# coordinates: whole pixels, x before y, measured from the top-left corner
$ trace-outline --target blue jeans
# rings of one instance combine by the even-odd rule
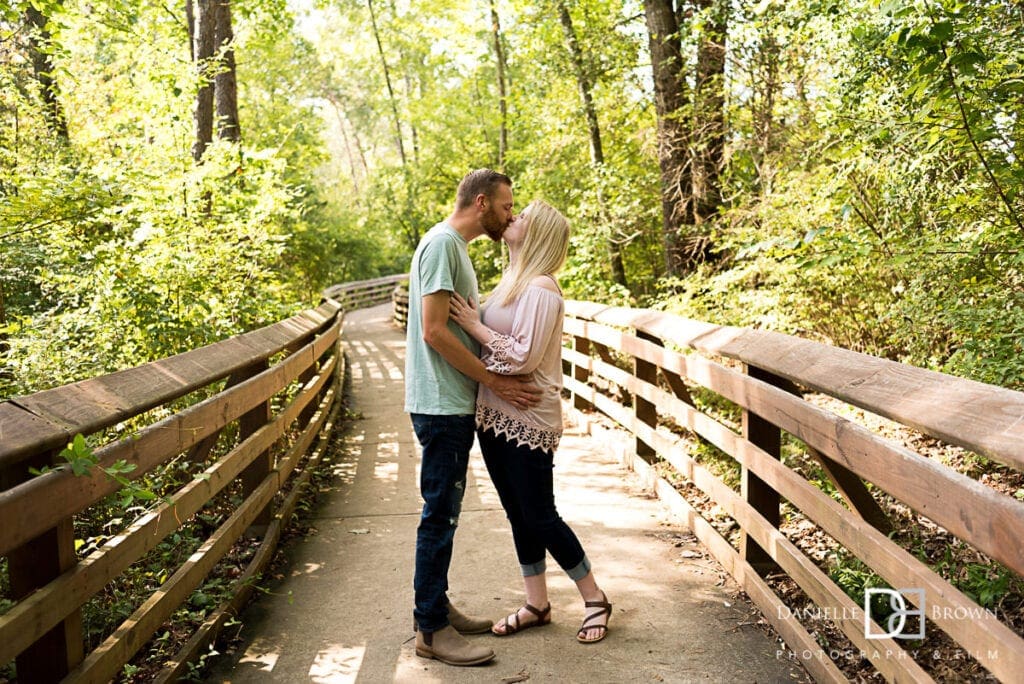
[[[420,488],[424,503],[417,534],[414,582],[415,603],[414,619],[422,632],[434,632],[448,626],[447,607],[448,571],[452,554],[454,533],[457,526],[466,484],[469,454],[474,438],[474,415],[456,416],[411,414],[412,425],[422,449]]]
[[[574,582],[587,575],[591,566],[576,535],[562,519],[556,509],[553,490],[553,453],[518,445],[489,430],[479,430],[478,435],[484,460],[511,526],[514,543],[523,576],[527,577],[543,573],[546,569],[545,556],[548,551]]]

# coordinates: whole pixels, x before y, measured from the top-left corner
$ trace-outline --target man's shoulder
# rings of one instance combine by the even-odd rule
[[[424,235],[421,239],[421,244],[435,241],[459,243],[460,239],[458,233],[445,222],[440,222],[431,227]]]

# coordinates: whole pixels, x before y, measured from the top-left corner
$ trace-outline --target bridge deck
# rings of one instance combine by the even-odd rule
[[[317,533],[290,545],[288,567],[244,613],[239,646],[216,663],[207,682],[460,682],[503,681],[612,682],[787,682],[807,680],[802,668],[776,655],[777,646],[756,626],[756,610],[738,596],[734,584],[716,563],[706,558],[687,530],[633,483],[630,474],[586,435],[568,432],[555,460],[559,510],[581,538],[600,582],[615,606],[608,639],[597,645],[580,645],[573,639],[583,611],[573,585],[552,561],[548,562],[553,624],[507,638],[479,635],[498,653],[495,662],[479,668],[455,668],[415,656],[411,619],[414,540],[420,505],[418,490],[418,448],[407,417],[402,410],[404,337],[390,322],[388,305],[350,313],[344,325],[352,376],[350,407],[359,417],[349,426],[342,449],[334,457],[335,476],[312,517]],[[474,452],[450,577],[452,600],[469,611],[497,618],[523,602],[522,585],[507,523],[478,452]]]

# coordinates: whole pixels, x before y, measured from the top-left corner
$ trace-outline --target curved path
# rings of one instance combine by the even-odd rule
[[[459,669],[414,655],[411,611],[414,540],[421,502],[418,491],[418,449],[407,415],[402,412],[405,336],[390,323],[390,305],[354,312],[346,317],[344,336],[351,370],[350,409],[354,417],[333,460],[335,473],[311,518],[315,533],[287,545],[287,568],[243,614],[239,644],[215,663],[207,682],[490,682],[536,681],[599,684],[614,682],[806,682],[803,668],[776,654],[780,648],[757,626],[757,611],[737,594],[734,583],[656,499],[649,498],[600,443],[569,430],[556,457],[556,497],[561,513],[582,539],[600,583],[615,606],[608,638],[596,646],[579,644],[574,638],[583,610],[574,586],[550,559],[548,568],[553,624],[506,638],[480,635],[498,654],[490,665]],[[497,619],[524,601],[509,529],[478,451],[474,451],[450,576],[451,600],[468,611]]]

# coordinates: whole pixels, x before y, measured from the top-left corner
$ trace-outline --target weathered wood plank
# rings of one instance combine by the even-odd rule
[[[234,581],[232,597],[221,606],[198,628],[193,636],[166,665],[154,680],[154,684],[163,684],[180,681],[187,672],[189,663],[194,661],[205,648],[215,640],[226,622],[232,617],[239,615],[252,593],[259,575],[272,559],[283,529],[288,523],[304,490],[307,486],[330,442],[342,404],[332,396],[321,403],[320,410],[330,417],[323,425],[317,416],[313,416],[311,433],[316,432],[319,436],[318,444],[307,460],[302,472],[296,479],[287,497],[275,514],[262,543],[243,573]]]
[[[84,661],[65,678],[65,683],[86,682],[99,683],[109,681],[159,627],[202,581],[275,494],[277,482],[275,478],[269,477],[187,561],[109,637],[86,657]]]
[[[715,325],[650,310],[607,307],[588,302],[566,301],[567,314],[612,325],[633,327],[673,343],[739,360],[762,368],[815,391],[839,398],[851,404],[901,423],[942,440],[977,452],[1013,468],[1024,470],[1024,393],[976,382],[778,333]]]
[[[781,502],[779,493],[765,483],[745,465],[741,464],[741,492],[744,500],[770,524],[777,528],[781,518]],[[781,430],[776,426],[748,408],[742,408],[742,431],[744,439],[776,459],[781,458]],[[776,568],[771,555],[744,531],[741,537],[740,551],[746,561],[761,574],[765,576]],[[749,377],[758,379],[769,384],[778,384],[779,378],[771,373],[753,366],[747,366],[747,373]]]
[[[337,323],[332,329],[267,371],[230,389],[141,430],[136,437],[112,444],[95,451],[101,465],[106,466],[123,459],[137,466],[128,478],[138,478],[168,458],[184,451],[284,388],[323,351],[336,342],[339,329]],[[58,520],[81,510],[120,487],[97,468],[89,475],[75,476],[68,472],[53,472],[36,478],[14,489],[0,493],[0,518],[5,524],[0,527],[0,554],[55,524]],[[59,501],[61,506],[54,506],[53,501]]]
[[[73,433],[64,427],[46,420],[11,402],[6,401],[0,404],[0,472],[10,472],[24,458],[32,454],[62,449],[73,437]],[[27,471],[19,474],[26,475]]]
[[[301,456],[300,449],[296,444],[261,484],[195,553],[109,637],[63,680],[68,683],[81,682],[106,682],[144,645],[146,641],[202,581],[215,565],[230,549],[233,544],[282,487]],[[307,428],[308,437],[301,448],[305,450],[315,433],[318,423]]]
[[[26,543],[7,552],[7,576],[11,599],[20,600],[31,595],[76,564],[73,522],[69,516],[56,521],[54,526]],[[8,662],[15,657],[19,680],[27,682],[57,681],[83,659],[83,645],[81,612],[75,607],[39,631],[32,640],[0,662]],[[8,472],[0,473],[0,487],[10,487],[27,477],[27,473]],[[53,452],[39,455],[23,464],[37,467],[52,464]]]
[[[774,458],[722,425],[678,399],[655,387],[644,387],[632,379],[635,391],[646,394],[681,425],[692,430],[748,467],[839,542],[868,564],[893,586],[924,588],[931,611],[928,616],[996,675],[1008,680],[1010,674],[1024,670],[1024,640],[910,554],[897,545],[867,522],[854,518],[835,501]],[[661,430],[662,434],[649,434],[647,438],[675,468],[692,480],[697,478],[699,465],[677,446],[674,436]],[[646,426],[635,421],[626,408],[603,396],[596,402],[604,411],[627,429],[647,431]],[[597,362],[592,369],[595,374],[607,373],[618,379],[622,371]]]
[[[236,477],[262,452],[288,432],[299,415],[333,377],[333,362],[273,420],[241,443],[174,494],[167,503],[142,516],[123,532],[113,538],[70,570],[17,604],[0,618],[0,662],[5,662],[70,612],[82,604],[131,564],[157,546],[162,540],[202,507]],[[292,449],[305,450],[312,438],[305,435],[317,432],[322,421],[317,413],[313,421],[299,437]],[[320,407],[330,407],[337,393],[332,387]]]
[[[685,357],[634,338],[630,341],[620,332],[590,323],[591,335],[634,353],[645,354],[649,360],[680,374],[765,418],[933,520],[957,536],[1018,572],[1024,575],[1024,546],[1014,541],[1024,537],[1024,503],[1003,495],[943,465],[875,435],[865,428],[801,400],[797,397],[697,356]],[[618,340],[604,339],[605,335],[618,335]]]
[[[5,431],[17,429],[14,439],[0,440],[0,470],[36,452],[65,444],[75,433],[90,434],[178,398],[227,376],[262,359],[269,358],[318,328],[337,304],[329,303],[312,312],[304,312],[278,323],[195,350],[133,368],[13,399],[11,403],[56,426],[40,433],[25,432],[31,425],[2,425]],[[6,421],[10,413],[0,414]]]

